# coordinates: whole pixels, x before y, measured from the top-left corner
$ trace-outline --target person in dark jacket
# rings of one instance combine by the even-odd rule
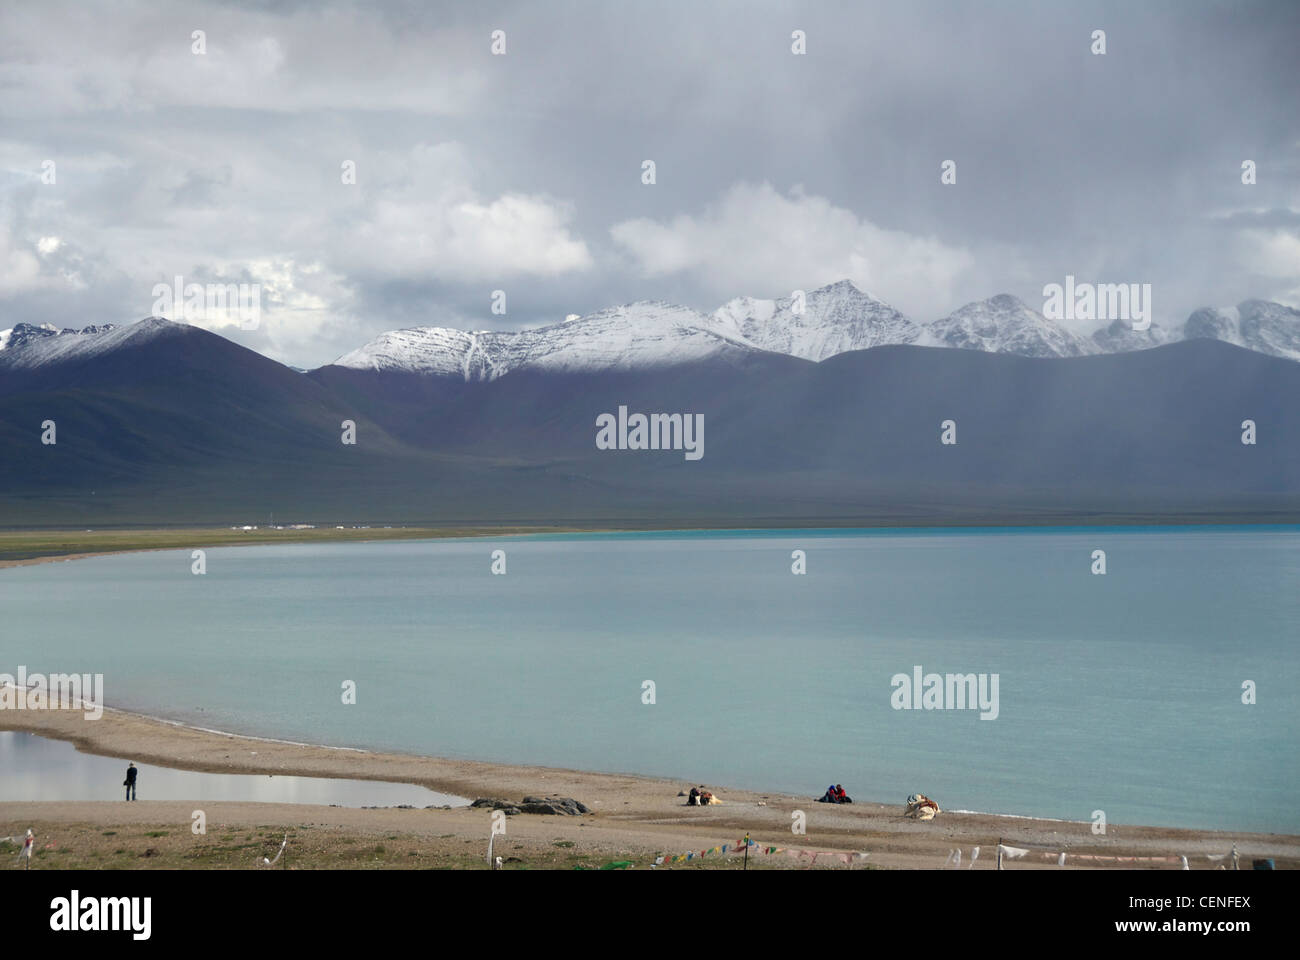
[[[131,801],[136,799],[136,784],[138,771],[133,762],[129,764],[124,782],[126,789],[126,800]]]

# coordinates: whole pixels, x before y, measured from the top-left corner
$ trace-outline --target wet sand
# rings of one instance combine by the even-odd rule
[[[369,543],[387,541],[508,537],[552,533],[575,532],[574,528],[559,526],[444,527],[316,527],[305,529],[268,527],[252,530],[225,528],[158,528],[134,530],[38,531],[0,531],[0,569],[139,552],[203,549],[236,546],[337,543]]]

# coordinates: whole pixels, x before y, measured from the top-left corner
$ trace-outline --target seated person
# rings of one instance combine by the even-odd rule
[[[835,786],[831,785],[827,789],[826,793],[820,798],[816,802],[835,803],[839,802]]]
[[[852,803],[852,800],[846,794],[842,785],[837,784],[835,790],[838,803]]]

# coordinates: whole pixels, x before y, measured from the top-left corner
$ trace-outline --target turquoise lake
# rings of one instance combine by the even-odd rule
[[[139,553],[0,570],[0,671],[103,673],[108,705],[222,730],[303,741],[433,755],[675,777],[683,782],[820,795],[828,783],[841,783],[855,799],[901,804],[909,793],[924,792],[946,808],[1083,821],[1101,809],[1109,822],[1300,833],[1300,778],[1295,750],[1300,724],[1300,528],[1191,527],[608,534],[208,549],[205,576],[192,575],[190,551]],[[892,677],[923,673],[998,675],[997,719],[981,719],[979,709],[895,710]],[[491,574],[492,550],[506,551],[506,575]],[[794,550],[806,552],[806,575],[791,574]],[[1107,573],[1093,575],[1093,550],[1105,550]],[[356,682],[356,704],[343,704],[343,681]],[[1242,703],[1246,681],[1255,684],[1257,703]],[[644,681],[654,682],[654,704],[643,702]]]

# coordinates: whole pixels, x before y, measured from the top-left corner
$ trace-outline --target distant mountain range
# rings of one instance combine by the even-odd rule
[[[1300,510],[1300,314],[1278,304],[1249,300],[1233,310],[1197,310],[1177,332],[1115,325],[1084,338],[1006,295],[968,305],[940,320],[920,325],[845,282],[809,292],[802,312],[791,301],[733,300],[708,315],[663,303],[633,303],[534,331],[478,333],[432,327],[393,331],[317,370],[299,372],[201,329],[153,317],[119,329],[104,325],[71,332],[20,324],[0,335],[0,525],[86,525],[290,521],[575,523],[597,525],[1038,523],[1202,519],[1297,522]],[[674,451],[598,450],[595,421],[620,410],[703,415],[705,456],[693,463]],[[957,444],[940,444],[941,422],[955,420]],[[343,420],[356,423],[356,445],[340,443]],[[1241,443],[1244,420],[1256,422],[1257,444]],[[57,444],[40,442],[45,421],[57,424]]]
[[[949,347],[1036,358],[1072,357],[1135,351],[1185,339],[1215,339],[1269,355],[1300,361],[1300,311],[1270,301],[1248,300],[1233,308],[1203,308],[1193,312],[1180,328],[1170,331],[1153,322],[1146,331],[1135,331],[1128,321],[1117,320],[1086,337],[1006,294],[970,303],[938,320],[919,324],[846,280],[810,291],[799,310],[791,297],[771,301],[739,296],[709,314],[661,301],[640,301],[560,323],[522,331],[469,332],[445,327],[413,327],[387,332],[334,361],[334,366],[366,370],[395,371],[489,381],[517,369],[586,372],[662,367],[707,359],[736,358],[750,351],[766,351],[818,362],[841,353],[888,345]],[[36,365],[61,356],[110,348],[116,341],[112,323],[72,329],[21,324],[0,333],[0,369]]]
[[[640,302],[612,308],[567,322],[524,331],[472,333],[441,327],[419,327],[388,332],[336,360],[334,366],[487,379],[523,368],[572,372],[663,366],[709,358],[733,358],[748,351],[766,351],[818,362],[849,351],[892,345],[953,347],[1036,358],[1082,356],[1147,349],[1180,339],[1212,338],[1287,359],[1300,360],[1300,313],[1280,304],[1251,300],[1231,310],[1199,310],[1176,332],[1152,323],[1147,331],[1135,331],[1129,322],[1116,321],[1086,337],[1005,294],[965,305],[945,318],[919,324],[846,280],[808,292],[798,312],[792,299],[735,298],[709,314],[658,301]]]

